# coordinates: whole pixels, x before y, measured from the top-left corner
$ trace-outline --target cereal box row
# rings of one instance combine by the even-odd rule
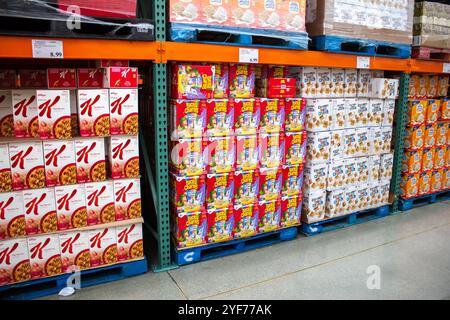
[[[441,122],[439,123],[422,125],[411,127],[406,127],[406,130],[404,140],[404,148],[409,151],[415,151],[420,150],[425,148],[428,149],[435,147],[445,147],[446,145],[450,145],[450,123]]]
[[[445,168],[422,171],[419,173],[406,173],[402,174],[401,185],[401,190],[400,197],[407,199],[430,194],[450,189],[450,168],[446,167]]]
[[[446,97],[448,92],[449,78],[448,76],[440,75],[428,75],[412,74],[409,81],[409,86],[408,95],[410,98],[417,99],[429,98]]]
[[[56,234],[32,236],[25,238],[0,241],[0,286],[35,279],[52,276],[76,270],[81,270],[124,261],[138,259],[143,257],[142,227],[140,223],[126,226]]]
[[[406,116],[408,126],[418,126],[426,124],[434,124],[440,121],[446,121],[450,120],[450,111],[449,98],[444,98],[442,99],[433,99],[411,100],[408,102],[407,117]]]
[[[403,155],[402,166],[402,172],[407,173],[419,173],[423,171],[427,171],[441,169],[445,167],[450,167],[450,145],[445,146],[439,146],[430,148],[426,148],[417,150],[406,150]]]

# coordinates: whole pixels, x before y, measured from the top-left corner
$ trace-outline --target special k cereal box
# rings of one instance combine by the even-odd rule
[[[427,125],[425,126],[424,143],[424,147],[426,148],[430,148],[435,146],[436,142],[436,137],[437,125],[435,124],[431,125]]]
[[[260,100],[259,98],[261,117],[259,127],[259,133],[278,133],[284,130],[285,116],[285,108],[283,99],[271,99],[261,98]]]
[[[65,69],[51,68],[47,70],[47,76],[48,88],[55,89],[61,88],[68,89],[73,89],[77,88],[76,75],[76,69]]]
[[[344,129],[346,126],[346,100],[344,99],[333,99],[331,115],[332,115],[332,119],[330,127],[330,130],[337,130]]]
[[[438,96],[443,97],[447,96],[449,81],[449,77],[447,76],[438,75]]]
[[[422,126],[416,127],[407,127],[406,129],[404,141],[404,145],[405,149],[412,150],[418,150],[424,147],[425,141],[424,142],[425,132],[425,127],[423,124]]]
[[[357,70],[355,69],[345,69],[344,85],[345,85],[344,97],[356,97],[357,93]]]
[[[384,107],[385,101],[380,99],[370,99],[369,102],[368,114],[368,118],[367,125],[370,126],[379,126],[383,124],[383,117]],[[363,123],[364,123],[364,119],[360,119],[363,121],[359,121]],[[389,123],[389,119],[387,119],[386,123]]]
[[[368,158],[369,176],[368,181],[371,183],[378,182],[380,178],[380,168],[381,160],[380,156],[376,155],[374,156],[369,156]],[[420,167],[420,163],[421,159],[419,159],[419,169]]]
[[[22,192],[8,192],[4,193],[0,193],[0,240],[25,236],[25,218],[23,206],[23,197]]]
[[[386,99],[385,101],[384,99],[383,112],[383,120],[382,125],[385,126],[393,126],[395,109],[395,100],[393,99]]]
[[[326,190],[318,190],[320,191],[306,192],[304,195],[303,200],[302,217],[302,221],[309,223],[320,221],[324,219],[326,210]]]
[[[201,6],[202,0],[175,0],[170,2],[169,16],[170,22],[194,22],[199,23],[201,22],[202,14]],[[209,13],[210,11],[205,8]]]
[[[417,151],[405,151],[403,155],[402,166],[402,172],[414,173],[418,173],[420,172],[422,168],[422,163],[423,153],[422,149]]]
[[[227,241],[233,238],[233,231],[235,226],[234,221],[233,209],[234,208],[230,207],[219,210],[212,210],[207,212],[207,220],[208,224],[207,231],[207,243],[213,243]]]
[[[318,86],[316,94],[317,97],[329,97],[331,93],[331,68],[317,68],[317,78]]]
[[[38,113],[38,134],[41,139],[64,139],[72,137],[71,121],[70,100],[69,90],[36,90]]]
[[[206,121],[205,132],[207,137],[217,137],[228,136],[233,134],[234,120],[234,103],[226,99],[211,99],[205,101],[206,117]],[[187,123],[188,126],[193,124],[193,121]]]
[[[419,195],[425,195],[430,193],[431,191],[431,171],[425,171],[419,174]]]
[[[139,144],[137,136],[130,136],[126,137],[111,137],[109,145],[109,159],[111,167],[111,176],[113,179],[128,178],[132,178],[139,177],[140,173],[139,166]],[[200,149],[200,154],[202,152]]]
[[[303,184],[303,168],[300,166],[282,166],[282,197],[296,197],[301,195]]]
[[[345,189],[337,189],[326,193],[327,194],[325,210],[325,216],[328,218],[332,218],[339,215],[345,214],[347,209],[347,206],[345,194]]]
[[[211,137],[203,139],[203,145],[204,153],[203,157],[205,161],[206,171],[208,173],[225,173],[230,172],[234,169],[235,165],[235,140],[233,136],[229,137]]]
[[[229,71],[229,91],[230,97],[233,97],[239,99],[251,98],[254,97],[255,91],[255,72],[254,65],[242,64],[230,64]]]
[[[381,157],[380,174],[380,180],[383,181],[390,181],[392,177],[393,165],[394,160],[394,156],[391,152],[387,154],[383,154]]]
[[[7,156],[0,157],[0,192],[7,192],[12,190],[12,182],[11,167],[9,155],[9,149],[8,144],[4,143],[6,144],[0,144],[0,154],[5,155]]]
[[[371,70],[363,69],[358,69],[357,72],[358,72],[357,85],[357,96],[360,97],[368,97],[369,95],[369,87],[372,73]]]
[[[99,182],[85,183],[86,207],[88,216],[87,219],[88,225],[95,225],[99,224],[108,223],[115,221],[114,191],[114,190],[112,181],[103,181]]]
[[[76,90],[71,90],[70,93],[70,101],[71,117],[71,121],[72,137],[80,136],[79,131],[78,110],[78,108],[77,93],[74,91]]]
[[[333,103],[332,99],[313,99],[311,100],[307,100],[306,109],[306,130],[310,132],[324,131],[328,131],[330,128],[332,120],[332,115],[331,111]]]
[[[227,208],[233,204],[234,192],[233,173],[225,173],[221,174],[206,174],[206,208],[208,211],[213,210],[223,210]]]
[[[17,84],[17,77],[16,70],[0,69],[0,88],[5,89],[12,89],[16,88]]]
[[[38,137],[38,112],[36,94],[36,90],[12,90],[13,117],[14,127],[14,136],[19,138],[23,138]]]
[[[129,219],[134,219],[138,218],[142,216],[141,207],[141,196],[140,179],[123,179],[119,180],[115,180],[113,183],[114,191],[115,219],[117,221]]]
[[[81,89],[77,91],[78,103],[78,115],[80,135],[83,137],[104,136],[108,136],[110,133],[110,110],[108,90],[106,89]]]
[[[327,181],[327,185],[326,187],[329,191],[341,188],[343,188],[345,185],[346,180],[345,161],[334,161],[329,164],[328,168]]]
[[[205,209],[204,202],[205,204],[205,196],[206,190],[205,179],[205,175],[188,177],[176,175],[171,173],[170,176],[170,186],[171,198],[174,208],[176,212],[198,212],[202,209]]]
[[[90,250],[89,252],[90,244],[89,239],[88,232],[68,232],[64,233],[59,233],[59,239],[61,248],[62,272],[71,272],[74,270],[81,270],[90,268]]]
[[[272,168],[268,169],[260,169],[259,176],[259,192],[258,201],[273,201],[279,198],[281,194],[282,186],[282,174],[281,169],[277,168]]]
[[[382,127],[381,131],[382,133],[382,142],[383,140],[382,149],[382,153],[390,153],[391,151],[392,132],[392,127]]]
[[[104,69],[98,68],[80,68],[78,69],[77,70],[77,87],[80,88],[102,88],[103,86],[104,74]]]
[[[345,69],[333,68],[331,74],[331,93],[330,97],[343,97],[345,88],[344,82],[345,76]]]
[[[286,98],[285,101],[285,132],[296,132],[301,131],[305,129],[306,119],[306,100],[299,98]]]
[[[34,70],[22,69],[18,71],[18,74],[21,88],[47,88],[47,74],[46,70]]]
[[[301,82],[300,87],[301,85],[301,97],[304,98],[313,98],[317,96],[317,88],[318,84],[317,73],[317,68],[315,67],[303,67],[300,77]]]
[[[307,132],[287,132],[284,136],[284,148],[283,163],[287,165],[301,165],[305,163],[306,159],[307,137]]]
[[[11,91],[7,90],[0,90],[0,137],[8,137],[13,136],[14,132],[13,119],[13,107],[12,96]]]
[[[208,222],[207,219],[207,213],[205,209],[201,209],[200,211],[194,212],[180,212],[178,213],[172,212],[174,224],[173,225],[173,233],[176,240],[177,246],[179,248],[191,247],[200,245],[206,243],[207,227]],[[121,249],[120,245],[118,246],[119,252],[119,257],[121,254]],[[119,240],[119,227],[117,227],[118,237]],[[128,257],[130,256],[127,249]]]
[[[440,100],[428,100],[426,115],[426,119],[425,120],[426,124],[435,124],[438,120],[439,113],[440,107]]]
[[[7,285],[13,283],[25,281],[31,279],[31,268],[30,266],[27,239],[16,239],[12,240],[0,241],[0,286]]]
[[[259,233],[270,232],[276,230],[280,228],[281,212],[281,199],[273,201],[260,201],[258,205],[259,219],[259,225],[258,229]]]
[[[284,155],[284,134],[260,134],[258,144],[260,149],[259,153],[260,159],[260,168],[272,168],[279,167],[282,163]]]
[[[45,186],[44,164],[42,142],[24,142],[22,143],[9,143],[9,153],[11,166],[12,182],[12,186],[14,190],[41,188]]]
[[[255,203],[255,205],[239,206],[234,206],[234,213],[235,227],[233,233],[235,239],[243,238],[255,235],[258,231],[258,225],[259,221],[258,212],[258,207]]]
[[[138,68],[122,67],[109,67],[104,69],[104,75],[103,86],[106,88],[137,88],[138,84]]]
[[[439,169],[444,167],[446,163],[445,161],[446,149],[445,147],[435,147],[434,150],[435,150],[434,157],[434,169]]]
[[[408,102],[407,120],[407,124],[410,125],[414,126],[421,125],[425,123],[427,110],[428,102],[427,100],[413,100]]]
[[[236,165],[235,167],[237,171],[243,171],[254,170],[259,167],[259,159],[260,155],[259,154],[258,139],[256,135],[251,136],[236,136]]]
[[[134,135],[138,134],[138,89],[110,89],[109,92],[110,114],[110,127],[111,135],[129,134]]]
[[[356,125],[358,118],[357,119],[358,107],[358,99],[347,99],[349,98],[345,99],[346,105],[346,128],[354,128]]]
[[[214,67],[215,67],[214,86],[214,99],[221,99],[228,98],[229,92],[229,68],[228,64],[215,64]],[[213,1],[210,2],[214,2],[214,0]]]
[[[447,124],[443,123],[439,123],[437,124],[436,139],[436,146],[445,146],[447,143]]]
[[[316,132],[314,133],[308,133],[307,138],[307,162],[323,163],[328,161],[330,156],[331,144],[331,132]]]
[[[422,171],[427,171],[432,170],[435,166],[434,167],[435,155],[435,148],[431,148],[427,149],[423,149],[422,156]]]
[[[442,190],[442,183],[443,169],[439,169],[437,170],[433,170],[431,174],[431,193],[433,193],[438,192]]]
[[[34,236],[27,238],[28,242],[29,256],[31,268],[31,278],[36,279],[50,276],[54,276],[62,273],[62,264],[60,252],[60,244],[58,234],[51,234],[49,235]]]
[[[75,184],[77,181],[77,174],[75,160],[75,143],[72,141],[43,141],[43,147],[45,166],[45,174],[46,186],[50,187],[60,185]]]
[[[87,214],[86,205],[85,184],[75,185],[59,186],[55,187],[55,195],[58,230],[66,230],[75,228],[79,228],[87,226]]]
[[[259,192],[259,170],[254,170],[250,171],[234,171],[234,206],[246,206],[254,204],[257,201]]]
[[[55,203],[54,188],[45,188],[43,189],[27,190],[23,191],[23,196],[25,215],[25,230],[27,235],[39,234],[42,233],[48,233],[57,231],[57,217]]]
[[[96,267],[98,266],[112,264],[117,262],[117,237],[115,228],[105,228],[103,229],[98,229],[89,231],[88,233],[90,245],[90,259],[91,267]]]
[[[369,99],[360,98],[357,101],[356,120],[355,127],[364,127],[368,125],[369,121],[373,120],[372,119],[371,113],[369,109],[370,105],[369,104]]]
[[[235,135],[247,135],[256,134],[259,128],[261,112],[260,107],[259,100],[251,99],[235,99],[233,104],[234,106],[234,131]]]
[[[105,147],[103,138],[75,139],[75,153],[76,159],[77,181],[78,183],[82,183],[96,181],[101,181],[106,179]]]
[[[177,141],[172,141],[171,146],[170,165],[173,172],[181,175],[192,176],[203,174],[205,170],[204,161],[204,146],[201,138],[197,138],[193,139],[181,139]],[[130,177],[139,175],[139,157],[137,140],[136,140],[130,148],[134,148],[133,158],[129,158],[129,155],[125,152],[120,152],[120,148],[124,149],[124,142],[123,138],[117,138],[123,140],[119,141],[115,141],[115,152],[113,149],[110,156],[117,159],[111,159],[112,165],[117,164],[118,168],[117,178],[125,177],[127,175],[123,165],[129,166],[128,172],[137,174]],[[134,165],[138,166],[135,170],[131,170]],[[115,170],[113,166],[113,179]],[[113,137],[111,140],[111,145],[113,142]]]
[[[329,165],[325,163],[321,164],[313,164],[307,163],[304,170],[304,188],[308,190],[325,190],[327,186],[328,166]]]

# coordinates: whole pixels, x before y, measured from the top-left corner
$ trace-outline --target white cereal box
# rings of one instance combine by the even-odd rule
[[[390,190],[390,183],[389,181],[385,181],[380,183],[380,196],[381,202],[380,200],[380,205],[389,204]]]
[[[116,221],[129,219],[133,219],[141,217],[141,202],[140,179],[138,178],[136,179],[123,179],[114,181],[114,197],[115,205]]]
[[[346,125],[346,115],[347,111],[346,100],[344,99],[333,99],[332,108],[332,119],[330,127],[330,130],[334,130],[345,129]]]
[[[383,124],[384,120],[384,100],[380,99],[370,99],[369,102],[369,108],[368,121],[367,125],[370,126],[380,126]]]
[[[331,99],[308,99],[306,105],[306,130],[310,132],[324,131],[328,131],[331,125],[332,117],[331,111],[333,102]]]
[[[72,137],[70,99],[70,94],[69,90],[36,90],[38,114],[38,134],[41,139],[66,139]]]
[[[306,98],[312,98],[316,97],[317,93],[317,72],[316,67],[304,67],[302,68],[301,79],[301,97]]]
[[[111,169],[111,174],[113,179],[130,178],[138,177],[140,175],[139,170],[139,145],[137,136],[129,136],[127,137],[111,137],[109,147],[109,158]]]
[[[318,190],[320,191],[307,192],[304,194],[302,214],[302,220],[308,223],[311,223],[323,220],[325,216],[326,206],[326,190]]]
[[[11,239],[13,240],[0,241],[0,286],[6,285],[31,279],[31,269],[29,259],[27,239]]]
[[[98,225],[96,224],[115,222],[114,194],[113,181],[103,181],[101,182],[93,182],[85,184],[86,203],[87,215],[87,221],[88,225]]]
[[[345,88],[344,86],[345,70],[346,69],[337,68],[333,68],[331,74],[331,97],[343,97]]]
[[[97,181],[101,181],[106,179],[106,165],[105,144],[103,138],[86,138],[75,140],[75,153],[76,161],[77,179],[78,183],[81,183]]]
[[[317,81],[318,85],[317,90],[317,97],[330,97],[331,91],[331,68],[317,68]]]
[[[360,158],[355,158],[355,163],[356,169],[358,173],[357,182],[364,185],[368,183],[369,177],[369,161],[368,157],[358,157]]]
[[[369,186],[366,184],[362,185],[361,185],[358,190],[359,208],[357,208],[357,210],[362,211],[368,209],[371,205],[371,199]]]
[[[14,136],[16,137],[23,138],[38,137],[38,112],[36,94],[36,90],[12,90],[13,117],[14,127]]]
[[[345,167],[345,175],[346,179],[344,183],[345,183],[346,186],[355,185],[359,179],[358,175],[359,176],[358,172],[356,168],[356,163],[354,158],[347,158],[349,159],[345,159],[344,163]]]
[[[367,128],[361,128],[355,129],[356,143],[356,150],[355,155],[358,156],[364,156],[369,154],[371,148],[370,137],[369,138],[370,134],[369,128],[365,127]]]
[[[392,127],[382,127],[381,130],[381,138],[383,143],[382,144],[381,152],[384,153],[390,153],[391,151],[392,131]]]
[[[10,90],[0,90],[0,137],[9,137],[14,136],[13,115],[13,108],[12,95]]]
[[[19,192],[10,192],[0,193],[0,240],[18,237],[25,236],[25,219],[23,203],[23,199],[22,192],[18,191]]]
[[[358,117],[357,119],[358,111],[358,99],[345,99],[346,105],[346,128],[355,128],[357,123]]]
[[[374,98],[387,99],[395,99],[398,95],[398,88],[399,82],[397,79],[377,78],[372,78],[371,80],[369,89],[370,93],[370,97]]]
[[[356,122],[355,126],[358,127],[365,127],[368,125],[369,121],[369,99],[361,98],[357,100]]]
[[[346,188],[346,200],[348,207],[348,213],[352,213],[358,211],[359,211],[360,201],[358,193],[358,187],[354,186],[350,186]]]
[[[355,69],[345,69],[345,73],[344,84],[345,86],[344,97],[356,97],[357,93],[357,70]]]
[[[132,224],[132,225],[120,227],[116,227],[117,236],[117,240],[118,254],[117,256],[119,261],[122,261],[135,259],[142,258],[144,254],[143,247],[142,224]]]
[[[370,201],[371,199],[369,206],[371,208],[379,207],[381,202],[381,200],[380,187],[379,182],[374,182],[368,185],[369,191]]]
[[[344,131],[344,156],[347,158],[355,157],[357,153],[358,150],[356,133],[356,129],[348,129]]]
[[[79,228],[87,226],[87,214],[86,205],[85,184],[79,184],[77,185],[73,185],[59,186],[55,187],[55,195],[56,207],[58,226],[58,230],[66,230],[75,228]]]
[[[304,171],[304,188],[310,190],[325,190],[327,186],[328,164],[324,163],[322,164],[306,164]]]
[[[61,259],[59,238],[57,234],[48,234],[50,235],[33,236],[28,238],[29,255],[31,268],[31,278],[36,279],[50,276],[54,276],[62,273],[62,263]]]
[[[117,89],[111,88],[109,91],[110,115],[111,126],[110,127],[111,135],[132,134],[138,134],[138,89]]]
[[[395,109],[395,103],[396,103],[394,99],[386,99],[384,104],[383,115],[383,120],[382,125],[385,126],[393,126]]]
[[[329,164],[328,168],[327,183],[327,190],[331,191],[332,190],[339,189],[345,187],[346,181],[345,161],[334,161]]]
[[[317,132],[315,133],[308,133],[307,138],[307,162],[323,163],[328,161],[330,157],[331,139],[331,132]]]
[[[369,93],[369,86],[372,74],[370,70],[366,69],[360,69],[358,70],[357,95],[359,97],[368,97]]]
[[[57,231],[57,219],[55,203],[54,188],[43,188],[45,189],[23,190],[23,196],[25,216],[25,230],[27,235],[31,235],[45,233],[53,232]]]
[[[9,155],[9,148],[7,143],[1,144],[0,145],[0,154],[5,155],[1,157],[0,158],[0,192],[7,192],[12,190],[12,182],[11,167]]]
[[[97,266],[112,264],[117,262],[117,239],[116,230],[113,226],[113,228],[96,229],[88,232],[89,239],[90,245],[90,259],[91,267],[99,267]]]
[[[334,131],[331,131],[331,139],[330,158],[331,160],[342,159],[343,159],[345,155],[345,151],[344,130],[338,130]]]
[[[71,272],[74,270],[81,270],[90,268],[90,253],[89,249],[90,245],[88,233],[87,230],[83,232],[72,232],[60,233],[59,237],[61,249],[62,271],[65,272]]]
[[[370,154],[376,155],[380,155],[383,151],[383,147],[384,145],[382,129],[377,127],[373,127],[375,128],[371,128],[370,132],[371,136],[371,142],[372,142],[371,146],[371,150]],[[389,139],[389,143],[390,145],[390,141]]]
[[[14,190],[30,189],[35,188],[43,188],[45,184],[44,164],[42,142],[25,142],[21,143],[9,143],[9,150],[12,178],[12,185]]]
[[[83,89],[77,91],[79,131],[80,135],[84,137],[105,136],[110,135],[110,119],[109,96],[108,89]]]
[[[391,153],[387,153],[389,154],[385,154],[381,155],[380,164],[380,180],[383,182],[388,182],[391,180],[392,176],[393,167],[394,155]]]
[[[380,178],[380,169],[381,159],[379,155],[374,155],[376,156],[372,156],[368,157],[369,178],[368,181],[372,183],[373,182],[378,182]]]
[[[338,189],[331,191],[327,192],[326,205],[326,212],[325,214],[327,218],[333,218],[331,217],[342,215],[346,213],[348,209],[347,208],[347,204],[345,194],[345,189],[341,188],[342,189]]]
[[[76,175],[75,152],[75,145],[73,141],[59,141],[56,140],[52,141],[43,141],[43,147],[45,166],[45,174],[46,186],[50,187],[55,186],[71,184],[75,184],[77,182]]]

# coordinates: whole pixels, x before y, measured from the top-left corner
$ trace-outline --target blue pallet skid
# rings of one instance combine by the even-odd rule
[[[0,286],[0,299],[9,300],[28,300],[56,294],[62,289],[67,286],[67,281],[74,273],[67,273],[61,275],[18,283],[4,286]],[[142,274],[148,272],[147,259],[125,262],[103,267],[85,270],[81,271],[80,287],[83,288],[110,282],[115,281]]]
[[[371,209],[332,218],[330,219],[309,224],[304,222],[300,227],[301,232],[307,236],[311,236],[316,235],[323,232],[327,232],[343,228],[357,224],[388,216],[389,214],[389,206],[388,205],[377,208]]]
[[[399,204],[399,208],[401,211],[405,211],[410,210],[414,208],[429,204],[436,203],[442,201],[450,200],[450,190],[440,192],[436,193],[422,196],[409,199],[400,199]]]
[[[197,247],[187,248],[179,250],[175,249],[174,253],[175,257],[175,262],[180,266],[199,262],[247,251],[271,245],[284,241],[292,240],[296,238],[298,233],[298,227],[296,226],[265,233],[263,233],[250,237],[222,242],[209,244]]]
[[[169,28],[169,36],[171,41],[180,42],[188,42],[208,44],[220,44],[234,46],[243,46],[269,48],[276,48],[302,50],[307,50],[309,40],[306,33],[259,29],[230,27],[194,24],[172,23]],[[203,35],[208,35],[211,40],[204,40],[198,39]],[[267,44],[264,42],[276,42]]]
[[[411,45],[365,39],[359,39],[347,37],[325,35],[323,36],[318,36],[312,37],[312,49],[339,53],[354,54],[372,56],[377,56],[395,58],[410,58],[412,50]]]

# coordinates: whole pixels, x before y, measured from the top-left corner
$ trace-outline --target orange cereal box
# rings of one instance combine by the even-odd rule
[[[447,124],[443,123],[438,123],[437,127],[436,136],[436,146],[445,146],[447,143]]]
[[[427,100],[413,100],[408,102],[407,120],[407,124],[410,125],[415,126],[424,124],[426,119],[426,115],[428,102]]]
[[[279,29],[286,30],[290,30],[298,32],[305,32],[305,22],[306,4],[306,0],[300,0],[294,1],[281,1],[281,28]]]
[[[45,166],[45,170],[46,184],[48,187],[61,185],[74,184],[77,182],[76,176],[75,153],[75,145],[73,141],[44,141],[43,146]]]
[[[435,148],[434,161],[434,169],[439,169],[444,167],[445,165],[446,148],[444,147],[437,147]]]
[[[440,106],[440,100],[428,100],[428,102],[426,114],[426,124],[433,124],[437,122],[439,114]]]
[[[428,148],[430,149],[425,149],[423,150],[422,163],[422,170],[425,171],[431,170],[434,168],[435,154],[435,148]]]
[[[429,194],[431,191],[431,171],[425,171],[419,174],[419,196]]]
[[[439,116],[439,120],[450,120],[450,98],[446,97],[448,98],[445,98],[441,99]]]
[[[38,137],[38,111],[36,95],[36,90],[12,90],[13,117],[14,127],[14,134],[16,137],[23,138]]]
[[[14,135],[13,116],[13,107],[11,91],[7,90],[0,90],[0,137],[8,137]]]
[[[28,240],[29,255],[31,268],[31,278],[36,279],[50,276],[54,276],[62,273],[62,263],[61,259],[59,238],[57,234],[52,234],[50,235],[45,235],[29,237]]]
[[[445,160],[445,165],[446,167],[450,167],[450,145],[449,145],[445,147],[446,151]]]
[[[87,218],[88,225],[94,225],[113,222],[115,221],[114,193],[113,183],[112,181],[103,181],[99,182],[86,183],[85,185],[86,205],[88,217]]]
[[[413,98],[414,98],[417,96],[419,83],[419,75],[415,74],[410,76],[409,86],[408,97]]]
[[[250,27],[257,27],[258,21],[258,10],[259,8],[255,0],[231,0],[230,6],[232,9],[231,13],[232,17],[231,23],[233,26]]]
[[[9,143],[9,150],[12,178],[12,185],[14,190],[41,188],[45,186],[44,164],[42,142],[25,142],[21,143]]]
[[[72,137],[71,119],[70,98],[69,90],[37,90],[36,94],[37,98],[38,118],[38,134],[41,139],[66,139]]]
[[[422,163],[423,153],[422,149],[417,151],[405,151],[403,155],[402,170],[402,172],[413,173],[418,173],[421,171]]]
[[[59,234],[60,246],[61,246],[62,272],[71,272],[74,270],[81,270],[90,268],[90,262],[89,239],[88,232],[68,232]]]
[[[444,190],[446,190],[450,188],[450,168],[446,168],[443,170],[442,185]]]
[[[43,189],[27,190],[23,192],[23,196],[25,215],[25,230],[28,235],[53,232],[57,231],[57,217],[55,203],[54,188],[45,188]]]
[[[25,217],[23,207],[23,197],[22,192],[18,191],[12,192],[0,193],[0,240],[18,237],[25,236]]]
[[[5,155],[7,156],[4,156],[0,157],[0,192],[7,192],[12,190],[12,182],[11,169],[10,160],[8,156],[9,154],[9,148],[7,143],[3,144],[4,143],[0,144],[0,154]]]
[[[430,75],[429,77],[428,75],[428,80],[426,84],[427,86],[427,97],[432,98],[438,96],[439,86],[438,77],[434,75]]]
[[[419,183],[420,175],[419,173],[411,174],[407,173],[402,175],[401,186],[401,197],[404,198],[412,198],[417,196],[419,192]]]
[[[425,126],[420,126],[418,127],[407,127],[406,130],[404,141],[404,145],[405,149],[410,150],[418,150],[422,148],[423,148],[424,144],[425,128]]]
[[[76,163],[77,177],[78,183],[82,183],[96,181],[101,181],[106,179],[105,149],[104,140],[103,138],[84,138],[75,140]]]
[[[427,92],[429,77],[426,75],[419,75],[418,78],[418,87],[417,94],[416,94],[418,98],[426,98],[427,96]]]
[[[25,281],[31,279],[31,268],[30,266],[27,239],[16,239],[12,240],[0,241],[0,286],[7,285],[13,283]]]
[[[436,142],[436,138],[437,124],[433,124],[431,125],[427,125],[425,126],[424,143],[424,147],[426,148],[430,148],[435,146]]]
[[[121,261],[133,259],[138,259],[144,257],[143,245],[142,224],[133,224],[128,226],[120,227],[116,227],[117,238],[118,256],[118,260]]]
[[[108,228],[93,230],[88,232],[89,239],[90,245],[90,261],[91,267],[96,267],[104,265],[112,264],[117,262],[117,239],[116,230],[113,226],[113,228]]]
[[[433,193],[441,191],[443,187],[442,184],[443,169],[437,169],[439,170],[434,170],[432,171],[431,180],[431,193]]]
[[[449,83],[449,77],[440,75],[439,77],[438,75],[438,96],[444,97],[447,96]]]
[[[202,0],[170,0],[169,17],[169,22],[181,22],[200,23],[202,22],[201,17],[201,4]]]
[[[130,219],[135,219],[141,217],[141,198],[140,179],[122,179],[114,181],[114,193],[115,213],[116,221]]]

